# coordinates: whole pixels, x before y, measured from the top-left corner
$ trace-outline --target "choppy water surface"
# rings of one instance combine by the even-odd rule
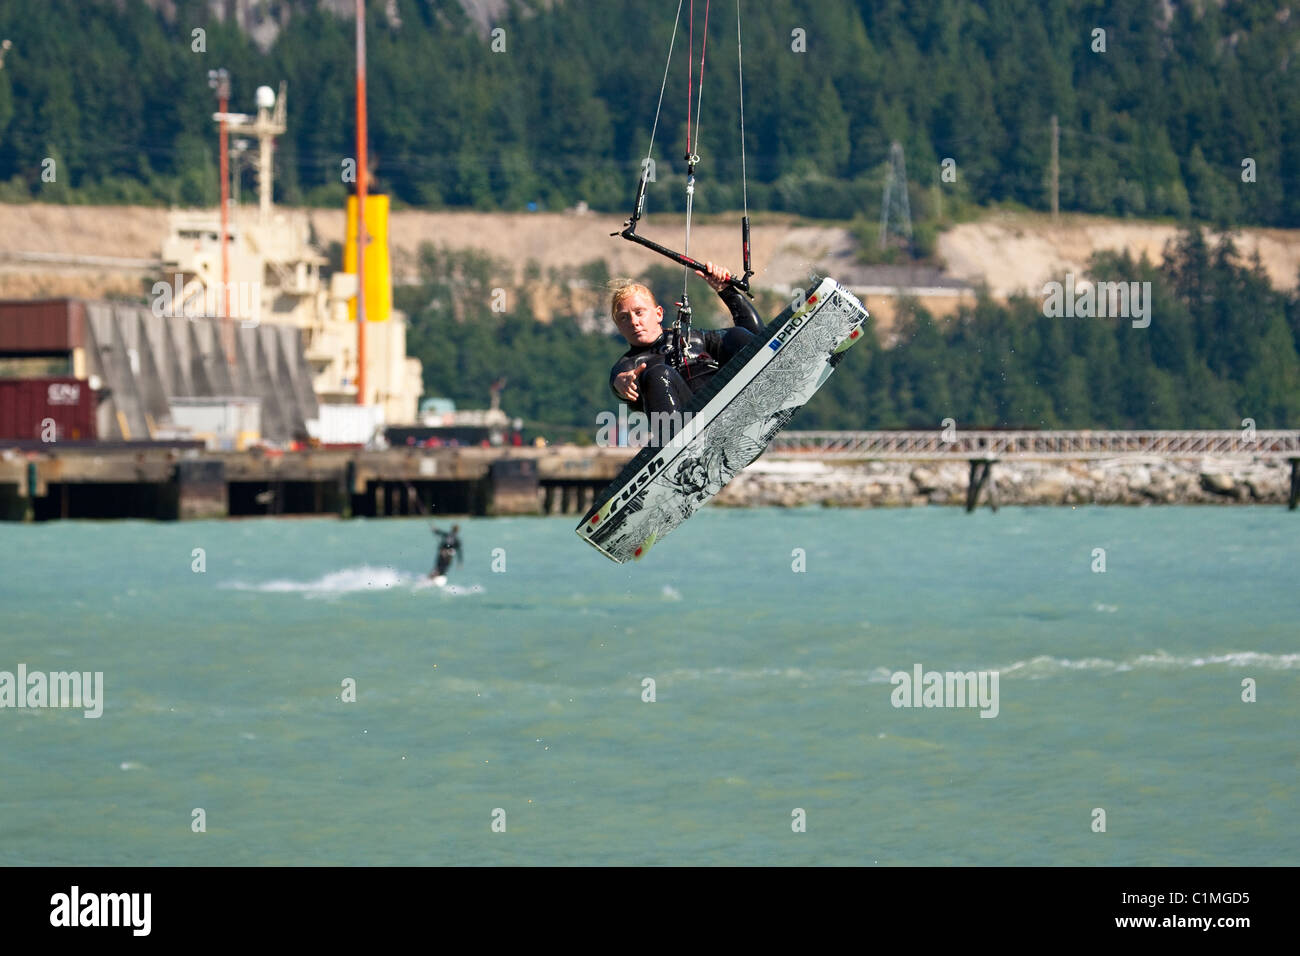
[[[1300,798],[1299,516],[1275,507],[1129,509],[1012,509],[966,516],[957,510],[704,510],[632,567],[613,565],[573,535],[573,519],[461,520],[467,558],[444,589],[426,586],[434,539],[419,521],[266,520],[182,524],[70,522],[0,528],[0,671],[103,671],[105,704],[99,720],[68,710],[0,709],[0,862],[11,864],[1295,864]],[[983,719],[978,708],[895,708],[892,675],[922,671],[998,672],[997,717]],[[206,814],[206,833],[191,832],[195,807]],[[1106,833],[1092,831],[1096,807],[1106,811]],[[1242,702],[1244,679],[1255,681],[1256,702]],[[806,814],[806,832],[791,831],[796,807]],[[506,833],[491,831],[496,809],[504,810]],[[344,680],[355,680],[356,702],[345,702]]]

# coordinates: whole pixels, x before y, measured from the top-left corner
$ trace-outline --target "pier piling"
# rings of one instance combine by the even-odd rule
[[[200,460],[182,460],[175,465],[172,482],[175,487],[176,501],[176,517],[181,520],[226,518],[229,513],[228,487],[223,462],[219,460]],[[67,485],[64,485],[64,508],[66,517]]]
[[[992,465],[996,459],[970,459],[970,476],[968,486],[966,505],[966,513],[973,512],[977,506],[979,495],[990,475]],[[990,506],[993,512],[997,512],[997,500],[994,488],[991,484],[988,497]]]
[[[27,490],[24,507],[24,521],[34,521],[34,506],[38,491],[38,474],[35,462],[28,462],[26,472],[26,486]]]

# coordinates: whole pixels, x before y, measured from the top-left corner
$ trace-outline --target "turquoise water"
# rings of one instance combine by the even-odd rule
[[[434,539],[419,521],[259,520],[181,524],[72,522],[0,526],[0,669],[103,671],[105,707],[99,720],[68,709],[0,709],[0,864],[1295,864],[1300,843],[1299,516],[1274,507],[1137,509],[869,510],[704,510],[633,566],[614,566],[573,535],[574,519],[461,519],[467,557],[446,590],[420,586]],[[999,672],[997,717],[969,708],[894,708],[890,675],[920,664],[927,670]],[[1257,702],[1242,702],[1242,679],[1256,680]],[[1106,811],[1106,833],[1092,832],[1094,807]],[[193,809],[205,812],[207,832],[191,832]],[[806,832],[791,831],[795,807],[806,813]],[[356,702],[341,700],[346,678],[356,680]],[[1106,572],[1094,573],[1094,548],[1105,549]],[[655,680],[655,702],[643,702],[643,678]],[[496,808],[505,811],[506,832],[491,830]],[[206,571],[195,573],[193,548],[203,548]]]

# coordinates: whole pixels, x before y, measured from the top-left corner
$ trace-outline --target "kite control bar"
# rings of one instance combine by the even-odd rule
[[[640,179],[632,216],[624,224],[624,229],[620,232],[611,233],[611,236],[619,236],[642,245],[681,265],[698,271],[702,273],[706,272],[705,264],[687,255],[675,251],[636,233],[636,226],[642,214],[648,175],[643,175]],[[728,284],[753,297],[749,287],[749,280],[753,274],[750,258],[750,225],[748,216],[744,216],[742,223],[742,250],[744,270],[743,278],[733,277],[727,280]]]

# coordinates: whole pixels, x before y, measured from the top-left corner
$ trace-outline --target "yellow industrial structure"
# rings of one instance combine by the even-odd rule
[[[406,316],[391,308],[391,279],[388,261],[387,196],[367,197],[366,222],[370,243],[366,253],[365,394],[358,399],[355,250],[355,197],[349,197],[345,272],[335,273],[325,283],[320,272],[328,261],[311,242],[311,228],[305,213],[275,209],[271,202],[272,170],[271,141],[285,130],[285,98],[283,85],[277,97],[267,86],[257,90],[258,115],[218,114],[234,133],[248,132],[259,139],[256,167],[260,197],[256,208],[234,206],[229,224],[228,281],[223,283],[220,210],[176,211],[169,216],[169,234],[163,244],[164,281],[181,291],[169,296],[177,313],[224,317],[245,329],[266,323],[300,329],[313,390],[322,410],[320,422],[307,422],[308,431],[319,428],[336,406],[369,406],[363,415],[372,425],[414,423],[422,390],[421,362],[406,356]]]

